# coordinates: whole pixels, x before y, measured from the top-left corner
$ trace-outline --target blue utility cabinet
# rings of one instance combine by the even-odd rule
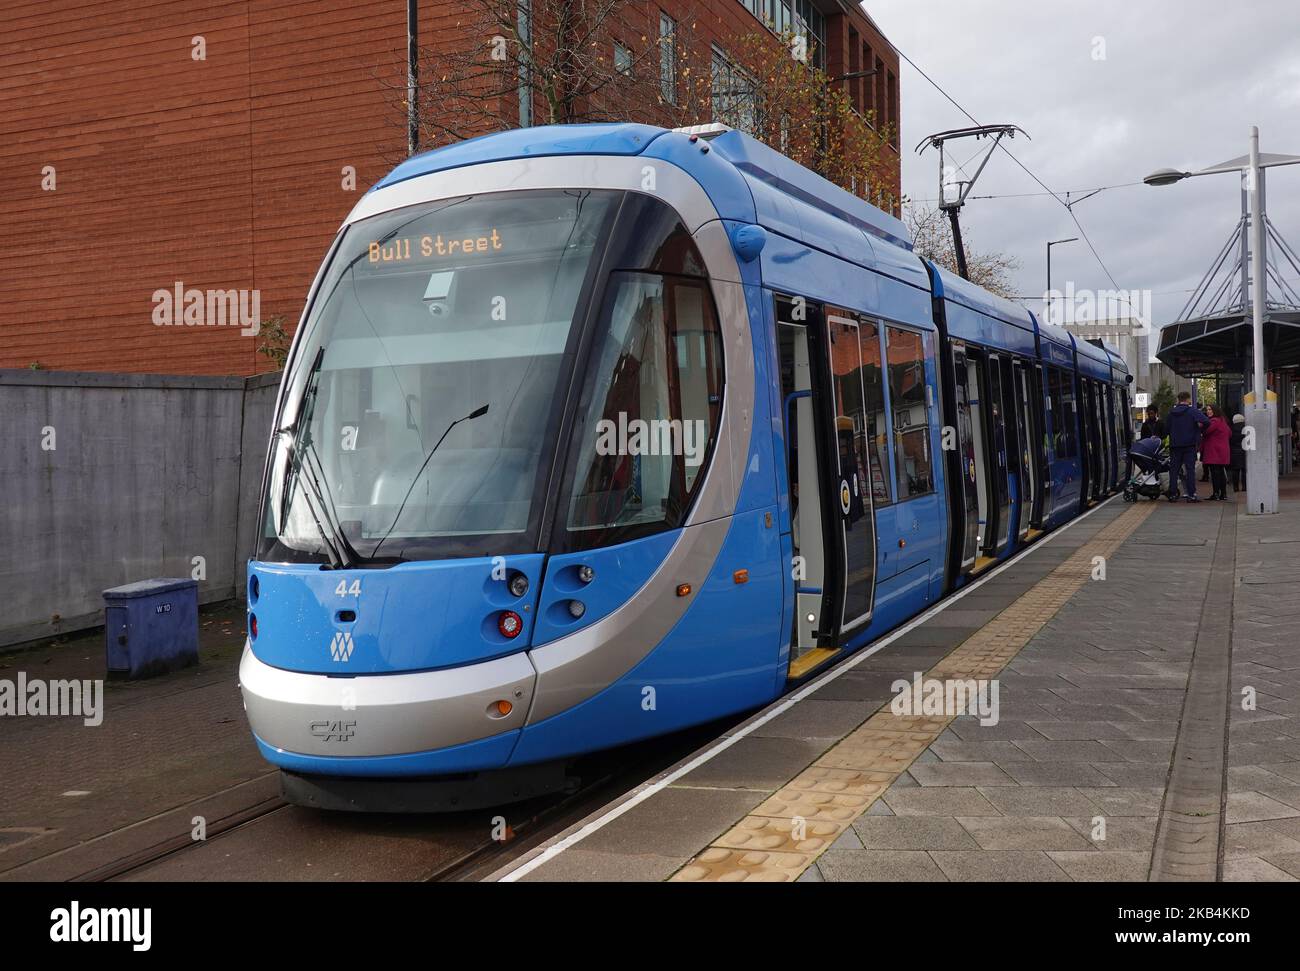
[[[104,590],[107,670],[110,678],[141,679],[198,663],[197,581],[185,578],[154,578]]]

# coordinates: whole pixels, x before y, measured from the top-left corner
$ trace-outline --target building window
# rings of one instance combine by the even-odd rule
[[[631,50],[619,42],[614,42],[614,48],[613,65],[616,72],[624,76],[628,77],[632,76],[633,70],[633,56]]]
[[[752,135],[758,131],[759,125],[757,102],[757,81],[756,77],[733,63],[721,49],[714,47],[712,51],[712,112],[713,120]]]
[[[887,76],[887,116],[893,128],[890,139],[893,146],[898,147],[898,132],[897,128],[898,114],[898,85],[896,76],[891,71]]]
[[[880,128],[885,122],[885,108],[884,104],[885,82],[884,78],[885,70],[882,58],[876,57],[875,64],[876,73],[873,78],[874,96],[873,110],[875,127]]]
[[[805,37],[807,41],[807,48],[811,52],[810,63],[817,68],[825,68],[825,40],[826,34],[825,15],[813,5],[812,0],[740,0],[741,5],[774,32],[780,34],[788,32]]]
[[[869,124],[874,128],[877,120],[870,116],[874,102],[877,79],[875,75],[867,74],[862,79],[862,88],[860,95],[859,109],[867,118]],[[869,71],[873,69],[875,63],[874,54],[869,44],[863,43],[861,47],[861,55],[859,60],[862,70]]]
[[[661,12],[660,21],[660,68],[661,96],[667,104],[676,104],[677,87],[676,82],[676,22],[666,14]]]

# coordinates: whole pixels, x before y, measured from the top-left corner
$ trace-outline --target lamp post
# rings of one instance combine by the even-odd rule
[[[1258,127],[1252,127],[1248,155],[1196,172],[1189,172],[1168,168],[1155,171],[1143,179],[1146,184],[1156,186],[1170,185],[1185,178],[1236,171],[1243,178],[1250,205],[1251,252],[1250,257],[1253,351],[1253,378],[1254,404],[1247,407],[1247,425],[1255,431],[1255,447],[1247,453],[1247,514],[1272,514],[1277,512],[1278,493],[1277,437],[1278,417],[1276,408],[1269,402],[1264,355],[1264,324],[1268,263],[1265,249],[1264,170],[1269,167],[1300,163],[1300,157],[1271,154],[1260,156]]]
[[[1052,291],[1051,256],[1052,247],[1058,245],[1071,242],[1078,241],[1077,236],[1072,238],[1050,241],[1046,243],[1047,263],[1047,287],[1045,292],[1045,296],[1048,302],[1048,317],[1050,322],[1051,314],[1051,310],[1050,295]]]

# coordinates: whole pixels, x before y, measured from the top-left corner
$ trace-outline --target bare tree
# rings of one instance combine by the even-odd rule
[[[421,143],[428,148],[526,124],[632,121],[674,127],[718,120],[742,129],[843,187],[892,211],[896,208],[894,162],[883,150],[891,132],[875,125],[870,113],[858,114],[845,92],[814,64],[815,52],[792,31],[780,36],[766,29],[731,34],[720,16],[708,34],[727,54],[721,60],[699,35],[699,16],[692,8],[674,4],[676,20],[666,20],[658,5],[647,0],[462,0],[456,19],[439,39],[419,49]],[[404,65],[384,82],[404,125],[406,116]]]
[[[957,273],[957,264],[950,226],[944,214],[937,208],[912,205],[905,206],[904,221],[912,237],[916,253],[953,273]],[[972,248],[967,237],[966,251],[968,270],[971,281],[989,291],[1012,300],[1016,292],[1010,278],[1012,273],[1019,268],[1019,261],[1005,253],[981,253]]]
[[[431,147],[525,124],[560,124],[633,120],[664,125],[694,123],[702,103],[707,105],[707,72],[699,72],[692,63],[694,19],[679,10],[679,19],[663,31],[657,5],[635,0],[463,0],[459,17],[437,42],[419,48],[419,91],[422,145]],[[385,83],[392,103],[406,117],[404,67]]]

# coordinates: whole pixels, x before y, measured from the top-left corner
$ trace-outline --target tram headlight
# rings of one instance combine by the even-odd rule
[[[582,565],[578,567],[577,574],[580,581],[585,584],[590,583],[594,578],[594,569],[588,565]]]
[[[511,578],[509,582],[509,589],[512,596],[519,598],[523,597],[527,592],[529,588],[529,583],[527,577],[521,573],[515,573]]]
[[[503,611],[498,618],[498,629],[502,636],[508,639],[512,639],[518,636],[522,629],[522,620],[520,616],[513,611]]]
[[[573,618],[578,619],[584,615],[586,610],[585,606],[581,601],[575,600],[570,600],[568,604],[568,611]]]

